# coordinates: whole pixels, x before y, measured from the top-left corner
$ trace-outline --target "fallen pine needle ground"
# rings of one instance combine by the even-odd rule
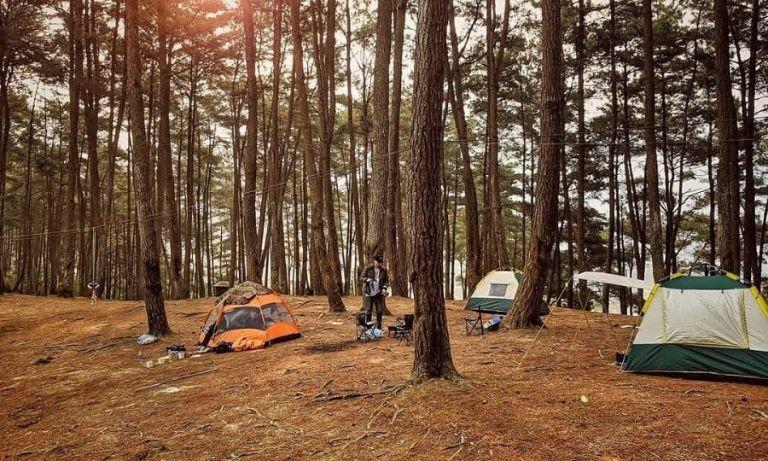
[[[621,374],[613,362],[617,342],[625,348],[635,319],[612,314],[607,322],[598,314],[588,314],[589,324],[581,312],[555,309],[532,347],[536,331],[495,332],[482,336],[465,336],[463,303],[447,301],[453,359],[465,382],[434,381],[414,387],[409,381],[414,349],[391,338],[369,343],[355,342],[353,313],[361,307],[360,298],[345,298],[348,314],[330,314],[324,298],[287,298],[294,306],[304,337],[255,352],[203,355],[144,369],[137,353],[150,360],[164,355],[167,345],[182,343],[192,350],[203,313],[212,305],[212,299],[167,302],[173,335],[147,347],[134,343],[146,326],[140,302],[102,301],[91,307],[90,300],[4,295],[0,297],[0,348],[3,352],[3,372],[0,376],[0,453],[4,459],[233,460],[357,459],[636,460],[760,460],[768,451],[768,386],[752,383]],[[410,299],[388,299],[388,305],[397,316],[412,310]],[[521,369],[516,368],[531,345]],[[385,324],[394,324],[394,317],[385,317]]]

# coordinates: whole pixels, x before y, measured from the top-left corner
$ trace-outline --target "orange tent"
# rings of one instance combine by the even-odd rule
[[[251,282],[246,282],[228,291],[218,299],[216,305],[208,311],[202,325],[199,343],[213,348],[224,343],[229,343],[234,351],[240,351],[264,348],[276,342],[297,338],[301,335],[301,331],[287,303],[273,290]]]

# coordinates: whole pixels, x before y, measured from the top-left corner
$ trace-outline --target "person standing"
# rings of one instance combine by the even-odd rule
[[[372,264],[365,268],[359,280],[364,283],[363,294],[364,307],[366,314],[366,322],[370,322],[373,310],[376,309],[376,328],[382,329],[382,316],[384,311],[385,301],[389,286],[388,270],[383,264],[383,260],[382,256],[374,256],[372,259]]]

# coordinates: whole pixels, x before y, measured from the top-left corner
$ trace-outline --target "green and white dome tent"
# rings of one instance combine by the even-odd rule
[[[717,269],[710,275],[675,274],[656,283],[651,290],[642,309],[643,317],[622,364],[622,371],[649,373],[698,373],[768,379],[768,304],[757,288],[741,281],[737,275]]]
[[[506,315],[514,303],[515,296],[522,278],[522,272],[518,270],[504,267],[492,271],[485,275],[477,285],[473,291],[466,305],[465,310],[481,313],[491,314]],[[549,314],[549,307],[543,302],[539,309],[539,315],[545,315]]]

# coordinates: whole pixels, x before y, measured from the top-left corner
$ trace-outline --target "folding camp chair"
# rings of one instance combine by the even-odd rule
[[[363,310],[355,315],[356,333],[356,341],[366,341],[371,340],[367,334],[368,330],[372,329],[375,325],[375,321],[366,321],[366,314]]]
[[[466,335],[470,335],[474,332],[478,332],[482,336],[484,335],[483,320],[482,313],[483,315],[482,309],[477,311],[478,316],[476,317],[465,318],[465,329]]]
[[[388,336],[399,339],[399,343],[405,341],[407,345],[412,345],[413,332],[414,314],[407,314],[402,318],[398,318],[395,325],[389,327]]]

